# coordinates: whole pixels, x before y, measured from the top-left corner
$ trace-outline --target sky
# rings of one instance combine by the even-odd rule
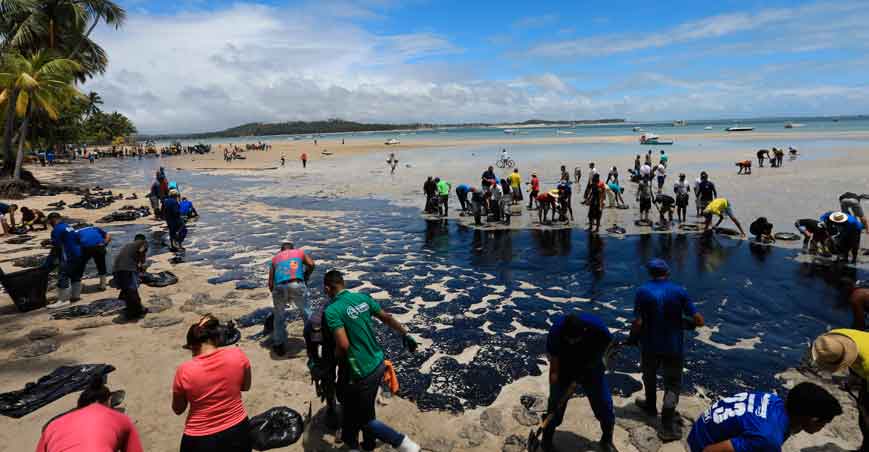
[[[625,118],[630,121],[869,114],[869,0],[811,1],[718,0],[713,2],[616,0],[588,2],[543,1],[333,0],[294,1],[116,0],[129,11],[127,23],[119,29],[99,25],[93,36],[107,51],[111,62],[106,73],[84,84],[83,91],[99,91],[105,103],[102,109],[127,114],[142,133],[180,133],[214,131],[250,122],[273,122],[337,118],[366,122],[429,123],[500,122],[545,119]]]

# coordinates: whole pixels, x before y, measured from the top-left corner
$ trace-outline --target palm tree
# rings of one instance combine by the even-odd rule
[[[95,92],[90,92],[87,96],[87,103],[84,111],[86,118],[90,118],[94,114],[101,112],[99,105],[103,105],[103,100],[99,94]]]
[[[34,111],[40,111],[54,121],[59,117],[58,109],[60,104],[70,97],[84,97],[73,85],[76,73],[81,70],[81,66],[73,60],[53,57],[47,52],[39,52],[30,58],[15,54],[9,57],[6,67],[14,71],[0,73],[0,86],[4,87],[0,95],[0,103],[10,102],[14,91],[18,92],[15,110],[18,116],[22,118],[18,141],[18,149],[13,178],[20,179],[24,153],[24,144],[28,135],[29,122]]]

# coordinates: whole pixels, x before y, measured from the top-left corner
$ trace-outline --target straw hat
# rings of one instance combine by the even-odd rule
[[[858,351],[857,344],[850,338],[840,334],[832,333],[828,333],[818,337],[814,342],[811,349],[812,358],[816,366],[822,370],[829,371],[833,373],[839,372],[848,368],[856,362],[858,355]]]
[[[846,214],[842,212],[835,212],[830,215],[830,220],[835,223],[844,223],[848,220],[847,214]]]

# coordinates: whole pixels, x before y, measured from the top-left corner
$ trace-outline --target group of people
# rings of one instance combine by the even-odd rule
[[[0,236],[21,233],[25,233],[29,231],[34,231],[38,226],[42,231],[48,228],[46,215],[41,210],[24,206],[19,209],[18,204],[8,204],[0,202]],[[20,222],[16,222],[16,213],[20,213]]]
[[[170,251],[184,251],[183,243],[187,234],[186,221],[199,216],[192,202],[187,197],[182,197],[177,182],[167,180],[164,168],[161,167],[156,173],[148,195],[155,219],[165,221],[169,230],[170,244]]]

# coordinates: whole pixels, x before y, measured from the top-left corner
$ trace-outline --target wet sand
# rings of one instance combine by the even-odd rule
[[[195,293],[226,301],[209,309],[226,320],[272,304],[267,290],[237,291],[231,284],[211,285],[205,280],[220,273],[207,265],[169,264],[170,254],[154,256],[150,272],[171,269],[182,282],[160,290],[142,286],[141,294],[146,306],[152,297],[169,297],[174,307],[149,317],[181,318],[184,322],[164,328],[144,329],[141,324],[113,325],[106,319],[52,321],[44,309],[22,315],[15,312],[7,295],[0,296],[3,311],[0,320],[0,392],[16,389],[61,365],[76,363],[110,363],[119,369],[109,376],[110,388],[127,390],[126,411],[136,422],[147,450],[166,451],[178,449],[184,418],[172,416],[170,387],[175,368],[190,355],[180,347],[187,328],[200,314],[180,310]],[[270,153],[248,152],[247,171],[236,165],[206,172],[214,175],[235,174],[276,180],[274,187],[265,191],[238,187],[240,196],[294,196],[384,198],[403,206],[421,207],[421,185],[426,175],[447,174],[456,181],[476,181],[489,158],[443,149],[439,153],[381,147],[355,150],[318,160],[314,155],[307,171],[303,171],[287,151],[289,167],[263,171],[257,166],[281,157],[278,145]],[[835,208],[838,193],[865,186],[869,156],[859,148],[825,152],[823,157],[786,162],[784,169],[756,169],[753,176],[736,176],[732,161],[754,155],[752,150],[724,149],[709,153],[671,153],[671,175],[681,167],[708,166],[721,194],[730,198],[745,226],[760,212],[779,226]],[[512,415],[521,395],[528,393],[547,394],[545,367],[541,377],[525,377],[504,389],[491,407],[474,409],[458,415],[441,412],[420,412],[413,403],[395,397],[377,408],[380,418],[413,437],[428,451],[500,450],[509,434],[525,438],[530,427],[519,424]],[[286,405],[306,414],[310,402],[316,415],[321,407],[313,392],[305,363],[300,321],[289,324],[293,352],[289,358],[277,358],[253,341],[243,339],[240,345],[251,359],[254,372],[253,390],[244,396],[247,409],[252,416],[276,405]],[[825,381],[841,400],[847,413],[817,436],[797,435],[786,443],[785,451],[854,449],[857,445],[856,412],[848,396]],[[74,405],[77,394],[72,394],[19,420],[0,418],[0,449],[9,451],[34,448],[44,422]],[[620,451],[647,450],[677,451],[685,448],[678,443],[661,446],[654,438],[653,430],[625,398],[616,398],[618,424],[615,441]],[[555,442],[565,450],[594,450],[590,444],[601,434],[586,400],[574,399]],[[59,351],[39,358],[15,359],[13,352],[25,343],[28,331],[45,325],[60,328]],[[340,221],[340,212],[308,210],[288,211],[253,201],[245,207],[254,214],[277,221],[325,222]],[[333,436],[317,422],[301,441],[285,450],[339,451]],[[557,179],[559,160],[513,152],[524,177],[528,177],[522,161],[531,161],[547,186]],[[701,395],[682,398],[679,411],[687,419],[695,419],[710,402]],[[90,222],[128,203],[120,202],[99,210],[67,209],[62,213]],[[606,211],[604,227],[616,221],[632,233],[639,232],[632,224],[636,211]],[[69,171],[84,171],[83,165],[47,170],[37,169],[37,177],[59,182]],[[163,160],[167,169],[196,167],[204,162],[197,157],[185,156]],[[63,195],[15,201],[20,205],[43,207],[62,198],[69,204],[79,197]],[[4,259],[45,252],[41,250],[10,251],[31,245],[6,245],[4,236],[0,249]],[[401,166],[393,177],[388,174],[384,156],[400,150]],[[117,295],[113,289],[100,293],[85,293],[82,303]],[[628,156],[606,162],[597,155],[595,161],[627,167],[633,159]],[[537,227],[526,212],[512,227]],[[585,210],[575,202],[576,227],[582,227]],[[570,168],[589,160],[588,153],[564,162]],[[135,188],[141,199],[133,205],[147,205],[145,186]],[[146,219],[137,221],[153,230],[162,229],[162,224]],[[501,423],[480,423],[480,415],[488,409],[486,419],[501,417]],[[787,380],[817,379],[788,372]],[[248,250],[259,258],[266,258],[269,250]],[[32,242],[36,244],[49,235],[42,231]],[[0,264],[6,272],[15,270],[8,261]],[[632,186],[628,185],[627,201],[632,205]],[[83,281],[85,286],[96,286],[96,279]],[[451,220],[468,222],[451,212]],[[816,150],[801,149],[806,157]],[[119,237],[115,240],[128,241],[131,237]],[[254,330],[242,330],[245,337]]]

